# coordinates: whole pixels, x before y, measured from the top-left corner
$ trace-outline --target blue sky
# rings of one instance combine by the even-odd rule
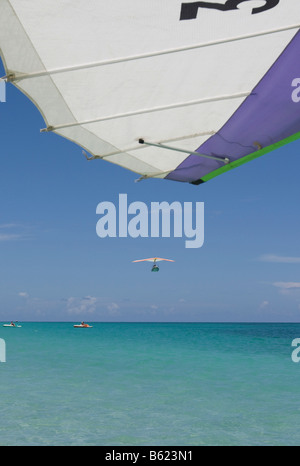
[[[296,142],[199,186],[159,180],[149,180],[134,184],[138,176],[115,165],[101,161],[86,162],[80,147],[54,134],[39,133],[45,125],[40,113],[27,98],[11,85],[6,85],[7,101],[0,104],[0,137],[1,143],[0,200],[0,320],[39,321],[201,321],[300,322],[300,262],[299,239],[300,234],[299,201],[300,142]],[[111,201],[117,205],[120,192],[128,194],[128,202],[141,201],[149,205],[154,201],[205,202],[205,243],[200,249],[185,249],[183,238],[112,238],[100,239],[96,234],[96,206],[103,201]],[[151,273],[149,263],[133,264],[131,260],[159,256],[174,259],[176,263],[162,263],[159,274]],[[0,76],[5,74],[0,64]]]

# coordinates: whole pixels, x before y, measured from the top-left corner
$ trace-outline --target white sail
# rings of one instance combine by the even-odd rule
[[[270,104],[270,118],[274,118],[274,111],[285,110],[281,101],[273,110],[269,89],[256,94],[255,88],[279,60],[284,50],[299,40],[298,30],[300,25],[299,0],[231,0],[215,2],[192,2],[152,0],[97,0],[0,0],[0,52],[6,71],[6,78],[28,96],[40,110],[45,120],[45,130],[54,132],[75,142],[91,155],[122,166],[146,177],[159,177],[191,182],[204,181],[209,174],[228,169],[243,157],[294,136],[299,130],[299,105],[291,99],[292,78],[300,78],[298,44],[293,46],[288,56],[294,56],[294,66],[283,85],[287,87],[287,107],[292,116],[288,126],[273,129],[274,135],[254,128],[249,134],[236,126],[230,126],[226,134],[220,132],[241,107],[245,110],[243,129],[252,125],[260,110],[248,104],[260,98],[260,109]],[[267,87],[276,92],[277,81],[270,75]],[[245,151],[236,150],[241,145],[249,148]]]

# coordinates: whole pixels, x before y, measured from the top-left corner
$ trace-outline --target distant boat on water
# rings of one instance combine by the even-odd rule
[[[23,326],[17,325],[13,322],[9,323],[11,324],[4,324],[3,327],[19,328],[20,328]]]
[[[93,328],[93,327],[83,322],[80,322],[82,323],[78,325],[74,325],[74,328]]]

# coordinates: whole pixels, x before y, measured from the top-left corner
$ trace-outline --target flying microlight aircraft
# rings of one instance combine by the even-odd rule
[[[161,258],[147,258],[149,259],[144,259],[132,261],[135,262],[141,262],[145,261],[149,262],[153,262],[153,265],[151,271],[154,272],[158,272],[159,270],[159,268],[157,264],[158,261],[163,261],[176,262],[173,260]]]

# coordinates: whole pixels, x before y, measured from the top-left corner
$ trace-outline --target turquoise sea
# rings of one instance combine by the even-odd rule
[[[6,363],[0,363],[0,446],[33,445],[171,446],[224,445],[300,445],[300,365],[292,361],[292,340],[300,337],[300,324],[276,324],[142,323],[94,323],[92,329],[74,329],[72,323],[22,323],[22,328],[4,328],[0,324],[0,337],[6,341]]]

